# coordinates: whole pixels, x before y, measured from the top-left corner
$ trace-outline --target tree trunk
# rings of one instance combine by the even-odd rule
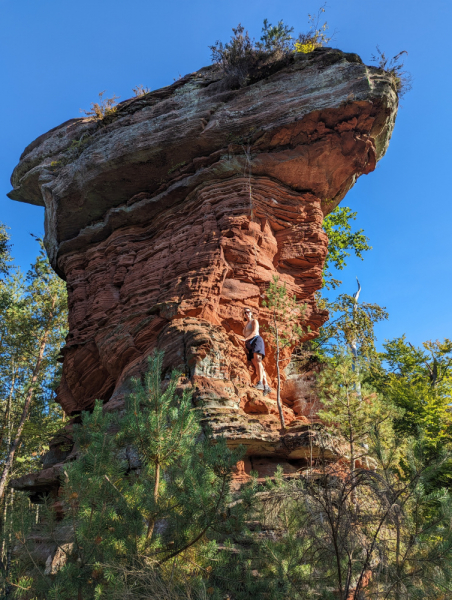
[[[400,523],[398,511],[397,507],[396,517],[396,567],[397,579],[395,589],[395,600],[400,600],[401,596],[401,589],[400,580],[401,576],[400,561],[401,548],[400,546],[401,542],[400,537]]]
[[[11,569],[13,544],[12,537],[13,521],[14,499],[14,489],[11,489],[10,498],[10,511],[9,518],[8,537],[6,557],[6,568],[5,579],[8,581]],[[5,589],[5,598],[8,599],[12,590],[11,586],[8,582]]]
[[[154,501],[156,505],[159,495],[160,468],[160,464],[158,462],[156,465],[156,470],[154,490]],[[155,517],[150,518],[146,536],[146,540],[150,540],[152,536],[155,525]]]
[[[280,367],[279,361],[280,359],[279,334],[276,318],[276,314],[274,312],[274,320],[276,336],[276,355],[277,377],[277,403],[281,424],[282,428],[285,429],[285,422],[282,407],[280,395],[281,386]]]
[[[354,333],[354,337],[349,344],[353,356],[352,363],[352,369],[359,377],[358,353],[357,349],[356,328],[356,310],[361,289],[360,283],[357,278],[358,287],[358,291],[354,295],[353,315]],[[360,382],[358,380],[354,387],[360,400],[362,400],[362,395]]]
[[[28,416],[34,392],[46,346],[48,331],[46,331],[41,341],[38,357],[34,368],[32,378],[29,389],[26,396],[21,418],[13,443],[9,449],[2,474],[0,480],[0,499],[2,498],[5,492],[8,477],[13,464],[15,453],[20,444],[23,429]]]
[[[14,370],[13,380],[8,398],[6,410],[6,425],[7,437],[6,443],[7,456],[9,452],[11,445],[11,419],[12,397],[15,384],[15,372]],[[6,537],[5,533],[7,524],[8,506],[8,499],[7,494],[4,500],[4,504],[3,517],[1,525],[1,530],[4,534],[2,545],[1,554],[1,558],[2,564],[5,564],[6,550]]]

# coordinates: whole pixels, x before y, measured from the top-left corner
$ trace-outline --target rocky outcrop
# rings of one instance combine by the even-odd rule
[[[57,399],[70,416],[91,408],[95,399],[103,399],[107,411],[121,408],[130,377],[142,373],[154,347],[165,350],[165,370],[182,364],[186,385],[194,387],[194,398],[214,432],[224,434],[231,445],[244,444],[248,451],[241,475],[260,464],[266,473],[275,462],[283,462],[289,472],[312,451],[315,429],[309,426],[315,411],[307,379],[292,373],[286,380],[283,393],[288,429],[280,432],[274,394],[265,398],[252,387],[253,374],[246,361],[241,338],[243,307],[251,305],[263,326],[269,317],[261,299],[273,275],[277,275],[306,307],[307,338],[315,336],[328,315],[316,306],[314,293],[319,289],[328,241],[322,229],[322,218],[337,205],[359,176],[371,172],[386,151],[397,109],[397,96],[390,77],[381,70],[364,65],[358,56],[330,49],[319,49],[307,55],[296,55],[257,72],[244,88],[230,90],[215,67],[204,68],[163,89],[123,102],[108,120],[72,119],[40,137],[26,148],[12,176],[12,199],[46,206],[46,247],[54,269],[67,281],[69,300],[69,334],[63,352],[63,376]],[[55,445],[46,461],[47,471],[57,472],[62,462]],[[270,346],[265,366],[272,378],[275,374]],[[36,490],[29,478],[14,485]]]

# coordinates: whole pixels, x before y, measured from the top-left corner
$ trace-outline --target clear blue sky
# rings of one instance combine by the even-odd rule
[[[26,269],[38,250],[29,233],[43,235],[43,209],[11,201],[4,195],[11,189],[9,177],[25,146],[41,134],[68,119],[79,116],[79,108],[88,108],[102,89],[123,99],[133,96],[132,88],[140,83],[154,89],[173,83],[173,79],[211,63],[208,46],[218,40],[228,41],[231,28],[240,22],[257,38],[264,18],[294,25],[297,33],[307,28],[307,13],[316,11],[322,2],[298,0],[273,1],[267,0],[169,0],[165,2],[150,0],[37,0],[0,0],[0,113],[2,117],[0,133],[0,220],[10,226],[16,262]],[[451,0],[378,0],[329,0],[325,19],[336,36],[331,45],[356,53],[369,62],[377,44],[391,56],[404,49],[409,52],[406,65],[413,75],[413,89],[403,100],[389,150],[373,174],[362,177],[343,202],[358,211],[357,226],[364,229],[373,247],[363,262],[353,259],[341,278],[345,281],[340,291],[355,292],[357,275],[363,285],[362,300],[387,306],[391,319],[377,328],[380,341],[406,333],[412,343],[452,336],[451,296],[452,284],[450,253],[452,210],[448,181],[450,174],[452,123],[450,116],[452,92],[450,30],[452,10]]]

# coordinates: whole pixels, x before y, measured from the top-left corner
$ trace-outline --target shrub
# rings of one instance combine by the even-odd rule
[[[240,86],[245,83],[250,67],[256,63],[259,54],[254,41],[249,36],[248,30],[247,32],[240,23],[237,27],[232,29],[233,34],[229,43],[223,45],[222,41],[218,41],[210,48],[212,55],[212,62],[218,65],[225,75],[232,80],[231,83],[236,83]]]
[[[404,69],[404,62],[401,57],[408,53],[404,50],[391,58],[387,57],[385,53],[381,51],[377,45],[377,54],[372,56],[372,62],[376,63],[378,68],[382,69],[391,75],[392,80],[395,85],[397,93],[400,98],[404,96],[412,87],[412,78],[410,73]]]
[[[293,27],[289,28],[281,19],[275,27],[269,23],[266,18],[263,23],[262,34],[260,41],[256,45],[257,48],[263,52],[273,56],[276,59],[282,58],[286,54],[291,52],[293,48],[293,39],[291,35],[294,31]]]
[[[82,113],[96,120],[101,121],[108,117],[113,115],[117,109],[116,105],[119,98],[118,96],[114,95],[110,98],[103,98],[104,93],[105,95],[105,90],[99,93],[99,102],[91,103],[91,109],[87,111],[82,109],[80,109]]]
[[[229,43],[224,44],[218,41],[210,47],[212,60],[223,72],[228,79],[230,85],[240,87],[245,85],[250,72],[255,67],[277,61],[290,56],[295,52],[308,53],[328,42],[331,38],[326,36],[327,23],[320,25],[320,19],[326,8],[322,7],[316,15],[309,15],[310,30],[306,33],[300,33],[296,41],[292,36],[294,28],[284,24],[282,20],[273,26],[266,18],[263,23],[262,34],[258,42],[250,38],[248,31],[240,24],[232,30],[233,34]]]
[[[136,97],[141,97],[149,93],[151,90],[147,87],[141,84],[140,84],[133,88],[133,91]]]
[[[326,5],[323,5],[315,15],[308,14],[308,20],[310,27],[309,31],[306,33],[299,34],[297,41],[294,43],[295,53],[311,53],[316,47],[321,47],[328,43],[333,38],[327,36],[326,32],[328,28],[327,22],[320,24],[322,14],[325,13]]]

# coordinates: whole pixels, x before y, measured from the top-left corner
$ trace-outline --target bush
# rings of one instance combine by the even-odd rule
[[[262,34],[260,41],[256,45],[257,48],[263,52],[273,56],[276,60],[282,58],[284,55],[293,51],[293,39],[291,35],[295,29],[292,27],[290,28],[281,21],[275,26],[269,23],[266,18],[263,23]]]
[[[299,34],[297,41],[294,44],[295,52],[300,53],[310,53],[316,48],[326,45],[332,38],[327,36],[326,32],[328,29],[327,21],[320,25],[321,16],[325,11],[325,5],[318,10],[317,15],[308,14],[308,21],[310,25],[310,28],[308,32],[304,34]]]
[[[250,68],[255,65],[258,59],[259,53],[253,40],[250,39],[248,31],[239,23],[237,27],[232,29],[233,35],[230,42],[224,45],[221,41],[217,41],[216,44],[210,47],[212,55],[212,61],[219,66],[232,85],[236,84],[240,87],[245,83]]]
[[[104,99],[103,96],[105,94],[105,90],[99,93],[99,102],[91,103],[91,109],[87,111],[82,109],[80,109],[82,113],[96,120],[101,121],[111,116],[115,113],[117,109],[116,105],[119,98],[115,94],[113,97]]]
[[[306,33],[300,33],[296,40],[292,36],[294,28],[284,24],[282,20],[276,25],[272,25],[266,18],[263,23],[262,34],[258,42],[250,38],[249,34],[241,24],[232,29],[233,34],[229,43],[223,44],[220,40],[211,46],[212,62],[217,65],[228,79],[230,86],[243,87],[246,83],[251,70],[259,66],[280,60],[295,53],[308,53],[328,42],[332,38],[326,37],[327,24],[320,25],[320,17],[326,9],[322,6],[317,15],[309,15],[310,30]]]
[[[137,97],[141,97],[149,93],[150,91],[151,90],[147,87],[141,84],[139,84],[132,90],[134,93],[136,98]]]

